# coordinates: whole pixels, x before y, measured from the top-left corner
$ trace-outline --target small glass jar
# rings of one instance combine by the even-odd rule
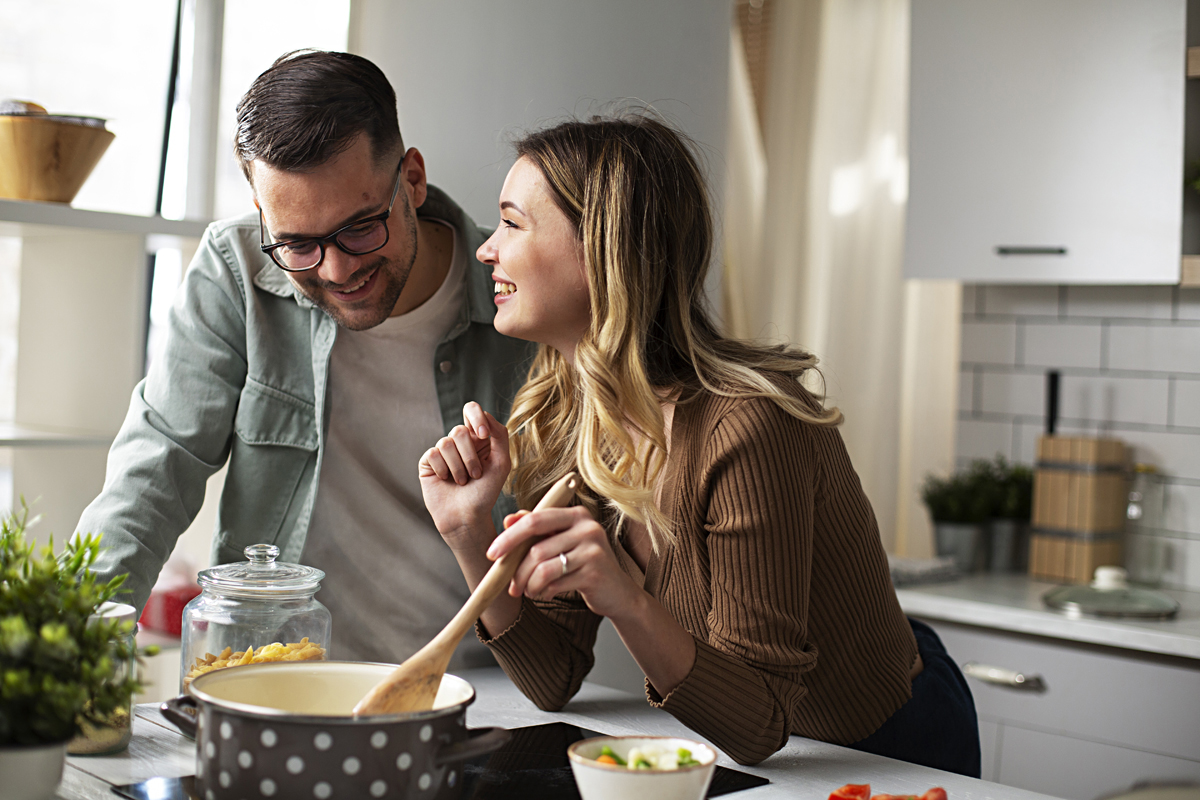
[[[132,738],[132,697],[129,702],[109,714],[103,721],[96,724],[80,719],[81,732],[68,743],[67,752],[72,755],[110,755],[126,750]],[[113,676],[113,682],[122,682],[136,670],[136,609],[130,605],[111,602],[104,602],[88,621],[89,626],[100,620],[130,623],[128,630],[121,634],[129,654],[128,659],[118,664]]]
[[[1155,585],[1160,583],[1166,568],[1166,544],[1160,536],[1165,522],[1165,503],[1164,484],[1154,465],[1138,463],[1133,466],[1133,474],[1126,507],[1127,531],[1125,561],[1129,579],[1136,583]]]
[[[331,617],[328,609],[314,598],[324,575],[322,571],[302,565],[278,562],[279,547],[258,543],[244,549],[248,561],[221,565],[200,572],[197,579],[203,591],[185,606],[182,621],[180,687],[185,691],[193,678],[210,670],[246,664],[302,660],[323,660],[327,658],[331,632]]]

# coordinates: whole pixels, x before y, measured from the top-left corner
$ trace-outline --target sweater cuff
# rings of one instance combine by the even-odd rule
[[[750,667],[699,639],[695,639],[696,657],[692,669],[682,682],[664,697],[660,696],[647,680],[647,698],[652,706],[666,710],[689,728],[707,739],[740,764],[756,764],[776,751],[787,741],[789,731],[784,730],[784,721],[773,708],[769,697],[762,696],[761,680]]]
[[[552,641],[558,633],[553,623],[530,606],[531,602],[528,598],[523,597],[517,618],[504,631],[490,637],[481,620],[477,619],[475,625],[475,631],[479,640],[493,650],[495,656],[534,652],[545,647],[546,641]]]
[[[723,696],[728,688],[731,676],[726,668],[727,661],[718,656],[718,652],[703,640],[693,637],[695,645],[695,659],[691,669],[684,679],[664,697],[653,686],[648,677],[645,682],[646,696],[651,706],[664,709],[681,719],[697,712],[703,714],[710,712],[715,698]]]

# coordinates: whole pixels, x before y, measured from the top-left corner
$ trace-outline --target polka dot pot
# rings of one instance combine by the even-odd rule
[[[464,712],[475,696],[469,683],[451,674],[444,677],[433,711],[355,719],[349,711],[368,689],[393,669],[393,665],[330,661],[247,665],[208,673],[194,680],[189,693],[164,703],[162,713],[195,738],[197,787],[204,800],[259,798],[318,798],[457,798],[462,762],[498,748],[508,739],[508,732],[498,728],[467,731]]]

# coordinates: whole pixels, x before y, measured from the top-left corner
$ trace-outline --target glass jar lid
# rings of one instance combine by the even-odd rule
[[[275,561],[281,552],[276,545],[258,544],[246,547],[243,552],[249,561],[220,565],[199,572],[197,580],[202,587],[218,592],[242,595],[279,597],[311,595],[318,590],[325,573],[318,569],[302,565]]]

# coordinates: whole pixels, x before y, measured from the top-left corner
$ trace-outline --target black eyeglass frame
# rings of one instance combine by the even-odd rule
[[[390,240],[390,227],[385,223],[389,218],[397,196],[402,176],[401,171],[407,152],[401,159],[397,167],[397,176],[387,211],[354,221],[323,237],[309,237],[266,244],[266,231],[261,207],[259,207],[260,227],[260,250],[269,256],[275,265],[287,272],[303,272],[318,268],[324,261],[327,243],[331,243],[349,255],[365,255],[379,250],[386,246]],[[378,221],[384,222],[385,238],[381,244],[368,250],[355,251],[343,245],[337,238],[349,229]],[[321,252],[320,257],[312,266],[299,268],[288,267],[274,253],[279,247],[309,242],[316,243]]]

